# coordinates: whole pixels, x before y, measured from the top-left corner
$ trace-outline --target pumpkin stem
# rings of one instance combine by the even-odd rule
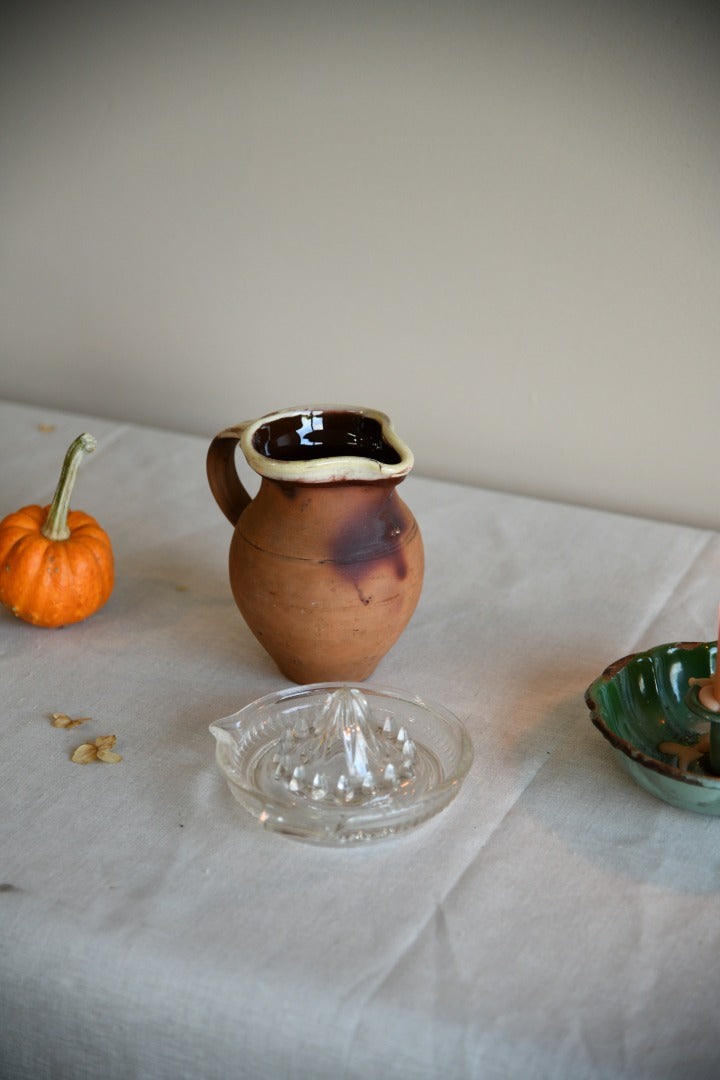
[[[67,522],[69,504],[78,468],[84,454],[92,452],[96,446],[96,439],[88,433],[83,433],[76,438],[67,450],[62,466],[59,480],[46,518],[40,530],[48,540],[65,540],[71,535]]]

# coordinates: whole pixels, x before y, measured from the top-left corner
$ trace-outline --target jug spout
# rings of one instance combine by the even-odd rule
[[[209,726],[209,730],[215,739],[218,745],[222,745],[227,747],[232,746],[234,741],[232,733],[232,725],[228,722],[229,718],[224,718],[213,722]]]
[[[372,481],[380,478],[401,480],[413,466],[413,454],[396,433],[388,416],[378,410],[349,406],[317,406],[275,412],[243,426],[240,444],[249,466],[262,476],[287,482],[322,483],[344,481]]]

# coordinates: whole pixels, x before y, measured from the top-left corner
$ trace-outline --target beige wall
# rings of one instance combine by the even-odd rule
[[[23,16],[5,17],[0,52],[0,395],[203,434],[289,403],[344,401],[384,408],[415,452],[418,471],[524,492],[720,527],[720,374],[720,54],[717,17],[697,3],[407,2],[266,3],[17,5]]]

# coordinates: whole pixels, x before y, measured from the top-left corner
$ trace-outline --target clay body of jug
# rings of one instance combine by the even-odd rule
[[[416,607],[422,586],[424,559],[421,535],[413,515],[395,490],[412,467],[413,457],[383,412],[340,405],[283,410],[221,431],[210,444],[207,460],[208,481],[217,503],[234,528],[229,561],[230,582],[235,601],[252,632],[288,678],[297,683],[365,680],[401,634]],[[239,443],[249,466],[261,476],[259,491],[252,499],[238,477],[234,452]]]

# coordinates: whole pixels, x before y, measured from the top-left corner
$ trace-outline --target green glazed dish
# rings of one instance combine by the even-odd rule
[[[703,679],[714,673],[717,643],[678,642],[662,645],[621,658],[609,666],[586,690],[585,699],[593,723],[612,746],[621,765],[638,784],[653,795],[676,807],[708,815],[720,816],[720,776],[710,774],[708,754],[700,753],[709,725],[689,701],[690,678]]]

